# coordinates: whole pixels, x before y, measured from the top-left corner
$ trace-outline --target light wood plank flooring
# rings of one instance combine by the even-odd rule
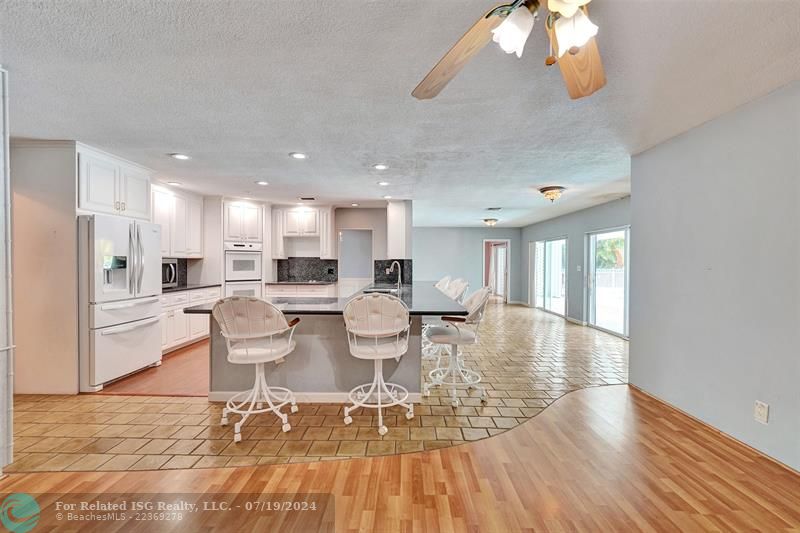
[[[417,453],[341,461],[219,469],[188,470],[175,475],[153,472],[12,474],[0,484],[2,492],[146,492],[191,493],[248,492],[274,494],[314,493],[334,496],[336,531],[492,531],[780,531],[800,529],[800,476],[780,466],[657,401],[624,385],[577,390],[559,399],[538,416],[496,437],[455,447]],[[283,513],[282,531],[309,530],[302,513]],[[186,518],[186,531],[219,522],[220,516],[198,513]],[[40,527],[52,523],[53,510],[45,502]],[[256,526],[238,513],[230,529]]]

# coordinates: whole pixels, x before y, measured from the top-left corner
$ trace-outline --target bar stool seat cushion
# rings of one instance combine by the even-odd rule
[[[290,343],[287,338],[276,338],[271,342],[267,339],[260,339],[257,341],[247,341],[247,347],[234,347],[229,352],[227,357],[229,362],[235,364],[243,364],[266,363],[275,361],[284,357],[291,353],[296,348],[296,343],[293,339]]]
[[[464,328],[457,328],[450,326],[433,326],[428,329],[426,333],[427,338],[432,342],[438,344],[472,344],[476,342],[476,335],[474,331]]]
[[[356,343],[352,343],[350,347],[351,354],[357,358],[374,360],[375,359],[385,359],[398,358],[407,352],[408,348],[408,336],[402,336],[398,339],[394,334],[383,338],[373,339],[359,339]]]

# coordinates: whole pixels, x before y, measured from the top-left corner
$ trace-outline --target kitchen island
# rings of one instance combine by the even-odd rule
[[[266,366],[268,383],[273,386],[287,387],[294,392],[298,402],[345,402],[350,389],[372,381],[374,368],[371,362],[355,358],[350,355],[342,309],[351,298],[326,297],[315,298],[299,297],[279,297],[265,298],[285,313],[289,321],[296,317],[301,319],[294,333],[295,349],[282,364]],[[461,305],[444,295],[429,282],[420,282],[402,286],[398,296],[410,307],[411,325],[408,352],[397,362],[393,358],[384,362],[384,376],[386,380],[407,387],[412,402],[418,402],[421,395],[421,329],[423,316],[452,315],[464,316],[468,313]],[[236,393],[253,387],[254,372],[252,365],[238,365],[227,362],[227,347],[216,320],[210,315],[210,380],[209,401],[224,401]],[[186,308],[185,314],[211,314],[212,303]],[[354,296],[373,289],[384,290],[397,287],[393,285],[369,286]]]

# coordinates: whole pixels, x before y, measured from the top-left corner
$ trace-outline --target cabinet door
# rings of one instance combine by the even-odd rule
[[[285,259],[284,224],[284,212],[285,211],[273,208],[272,215],[272,259]]]
[[[168,318],[168,313],[166,312],[159,316],[160,320],[161,334],[161,345],[162,351],[168,348],[169,344]]]
[[[193,340],[209,335],[209,315],[193,314],[189,315],[190,335],[190,339]]]
[[[301,233],[302,225],[301,212],[294,210],[285,211],[283,236],[299,236]]]
[[[230,241],[243,240],[243,212],[242,205],[238,204],[226,204],[224,211],[224,232],[225,240]]]
[[[171,251],[174,257],[185,257],[187,254],[187,213],[188,207],[186,198],[179,196],[173,196],[173,207],[171,219]]]
[[[261,206],[246,205],[242,205],[242,228],[244,241],[262,241],[262,229]]]
[[[150,176],[141,170],[136,168],[123,165],[120,170],[119,183],[120,194],[119,197],[121,214],[127,216],[135,218],[146,219],[150,219]]]
[[[203,253],[203,202],[202,198],[193,198],[188,200],[187,223],[186,221],[187,231],[187,255],[191,257],[202,257]]]
[[[311,210],[301,212],[301,223],[302,221],[301,234],[304,236],[314,236],[319,234],[318,223],[318,212],[315,208]]]
[[[330,233],[331,235],[330,220],[330,210],[324,209],[319,211],[319,219],[320,251],[320,259],[330,259],[332,254]]]
[[[152,192],[152,201],[153,207],[152,218],[152,222],[161,226],[161,253],[162,257],[171,257],[171,233],[173,205],[174,196],[160,189],[154,188]]]
[[[116,162],[106,157],[87,152],[80,152],[78,156],[79,160],[79,191],[78,208],[89,211],[103,213],[119,214],[120,201],[119,199],[118,182],[119,168]]]
[[[169,345],[173,346],[187,342],[189,339],[189,323],[188,319],[189,315],[184,314],[182,309],[178,308],[168,312],[169,316],[168,319],[169,323],[168,327],[169,337]]]

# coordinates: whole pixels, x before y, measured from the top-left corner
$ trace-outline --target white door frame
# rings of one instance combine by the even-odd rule
[[[487,242],[492,243],[506,243],[506,269],[505,292],[504,299],[505,303],[510,303],[510,288],[511,266],[511,239],[483,239],[482,244],[482,265],[481,286],[483,286],[486,278],[486,259],[485,255]]]
[[[569,314],[569,238],[568,235],[563,235],[550,238],[541,238],[529,241],[528,276],[528,306],[544,311],[568,320]],[[565,255],[564,259],[566,264],[564,286],[564,296],[565,302],[563,315],[545,308],[535,306],[535,275],[534,271],[535,263],[535,243],[540,242],[545,243],[545,248],[547,242],[556,241],[565,240]]]

